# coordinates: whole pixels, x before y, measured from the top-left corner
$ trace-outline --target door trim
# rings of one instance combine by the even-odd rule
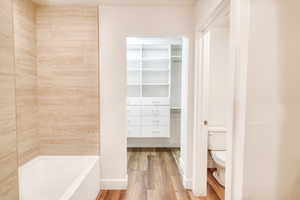
[[[207,196],[207,175],[208,133],[208,127],[203,126],[203,121],[207,119],[207,108],[205,108],[205,105],[208,100],[208,91],[204,92],[204,90],[202,85],[204,82],[208,88],[208,83],[208,75],[204,75],[209,73],[209,66],[205,67],[208,63],[205,63],[204,55],[208,53],[205,53],[205,39],[204,41],[205,34],[210,34],[206,32],[210,26],[218,17],[227,15],[230,11],[230,0],[223,0],[211,13],[201,26],[197,29],[196,36],[196,50],[195,54],[196,60],[195,71],[195,105],[194,124],[193,139],[194,137],[193,152],[193,193],[198,196]],[[232,153],[231,147],[227,146],[227,155]],[[229,132],[231,129],[230,124],[226,124],[226,128]],[[231,187],[228,182],[227,191],[231,191]],[[231,138],[231,133],[227,134],[227,138]],[[231,156],[228,156],[230,161]],[[226,169],[229,164],[226,164]],[[227,117],[233,117],[231,115]],[[231,200],[230,198],[227,199]],[[206,68],[208,69],[204,70]]]
[[[232,127],[232,132],[230,140],[232,142],[231,147],[231,154],[232,158],[229,172],[225,175],[230,177],[230,181],[225,184],[230,186],[230,190],[225,194],[226,200],[238,200],[243,199],[244,165],[244,148],[245,144],[246,122],[246,117],[247,109],[246,105],[247,101],[247,79],[248,57],[249,30],[250,28],[250,0],[231,0],[231,64],[231,69],[233,72],[233,78],[234,82],[233,89],[234,111],[233,115],[234,119]]]
[[[210,32],[197,33],[196,46],[196,58],[200,58],[196,60],[195,75],[195,86],[194,90],[195,98],[194,105],[195,109],[194,116],[194,124],[193,153],[193,183],[192,187],[193,193],[197,196],[207,196],[207,163],[208,155],[207,157],[208,141],[208,125],[203,123],[207,120],[208,112],[208,107],[209,89],[205,89],[209,87],[209,59],[204,59],[209,57],[209,48]]]
[[[201,76],[199,68],[202,69],[201,53],[203,46],[201,40],[203,34],[214,20],[222,14],[230,12],[230,66],[231,90],[229,95],[232,101],[227,108],[232,110],[228,115],[228,119],[226,123],[227,135],[227,149],[225,195],[225,200],[238,200],[243,199],[244,148],[246,127],[246,107],[248,55],[249,30],[250,24],[250,0],[223,0],[209,16],[202,25],[197,28],[196,35],[196,62],[195,69],[197,73],[195,73],[195,105],[201,101],[201,97],[199,89],[198,80]],[[194,150],[193,181],[193,186],[197,187],[202,184],[202,188],[193,188],[193,193],[202,195],[207,193],[204,180],[208,178],[201,179],[194,176],[195,175],[204,174],[203,169],[205,168],[197,166],[201,161],[205,166],[207,161],[205,157],[200,158],[196,156],[205,149],[207,152],[207,144],[200,148],[195,147],[201,145],[203,141],[208,142],[205,135],[202,134],[197,135],[199,132],[199,125],[194,125]],[[202,110],[195,109],[196,114],[195,115],[194,122],[201,121],[200,114]],[[201,135],[204,137],[199,137]]]

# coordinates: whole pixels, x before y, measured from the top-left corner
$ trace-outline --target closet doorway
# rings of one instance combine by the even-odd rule
[[[174,163],[179,173],[183,173],[184,162],[187,150],[187,144],[182,141],[186,141],[187,133],[186,110],[187,106],[185,102],[187,86],[188,42],[184,38],[178,37],[127,37],[127,111],[128,129],[127,133],[128,161],[129,189],[132,185],[131,181],[133,177],[138,178],[133,174],[139,171],[148,171],[158,159],[164,162],[169,162]],[[143,178],[151,178],[144,175]]]

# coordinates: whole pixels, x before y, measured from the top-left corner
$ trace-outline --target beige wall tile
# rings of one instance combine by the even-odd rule
[[[37,8],[36,20],[37,22],[37,50],[38,80],[38,103],[39,135],[41,139],[40,146],[41,154],[54,155],[78,155],[97,154],[99,141],[99,130],[98,125],[99,121],[98,78],[98,11],[96,7],[74,7],[70,6],[62,7],[52,7],[42,6]]]
[[[16,121],[15,98],[15,80],[14,57],[13,29],[13,25],[12,21],[13,17],[12,8],[12,0],[1,0],[0,3],[0,74],[0,92],[1,96],[0,101],[0,200],[18,200],[18,163],[16,133]]]
[[[18,141],[19,163],[21,165],[35,157],[39,154],[39,139],[37,129],[37,78],[36,55],[36,42],[35,19],[35,13],[36,9],[34,4],[29,0],[18,0],[14,2],[14,29],[15,51],[16,82],[17,127]]]
[[[1,23],[0,30],[0,61],[1,59],[0,66],[0,73],[13,73],[14,71],[13,67],[12,67],[14,63],[13,50],[13,32],[12,19],[13,21],[12,14],[12,1],[10,0],[1,0],[0,3],[0,25]]]

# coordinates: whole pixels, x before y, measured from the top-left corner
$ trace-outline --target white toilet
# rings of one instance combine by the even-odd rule
[[[214,165],[217,169],[217,170],[213,172],[213,175],[219,183],[223,186],[225,186],[225,173],[226,153],[226,134],[223,132],[210,132],[208,138],[208,148],[213,161]]]

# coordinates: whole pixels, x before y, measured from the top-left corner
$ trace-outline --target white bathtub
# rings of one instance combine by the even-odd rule
[[[99,156],[39,156],[19,168],[20,198],[20,200],[95,200],[100,190],[99,160]]]

